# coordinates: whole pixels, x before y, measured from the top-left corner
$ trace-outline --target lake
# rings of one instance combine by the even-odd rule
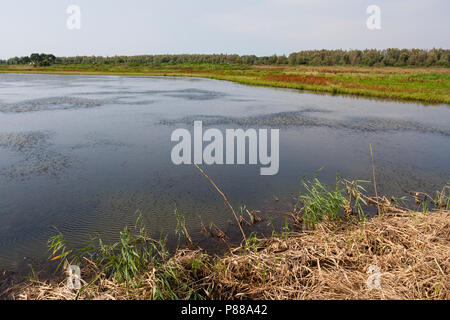
[[[243,205],[261,211],[261,217],[281,217],[293,207],[302,176],[311,177],[320,167],[319,179],[331,185],[335,180],[337,171],[345,178],[370,180],[372,175],[369,145],[373,146],[379,194],[402,196],[407,191],[422,191],[433,194],[450,181],[450,107],[446,105],[429,105],[317,94],[290,90],[245,86],[229,82],[196,78],[0,74],[0,269],[17,270],[34,259],[47,258],[46,240],[55,233],[51,226],[57,227],[74,247],[84,244],[89,235],[98,235],[107,240],[114,240],[125,225],[133,226],[139,209],[142,213],[146,226],[155,238],[166,232],[173,241],[176,222],[174,211],[175,207],[185,215],[188,228],[195,240],[205,244],[208,240],[200,232],[200,219],[206,224],[213,222],[230,234],[238,228],[230,223],[233,218],[219,194],[193,165],[172,165],[171,151],[175,143],[171,141],[171,133],[178,128],[193,130],[193,121],[202,120],[204,129],[255,128],[280,129],[280,158],[278,175],[261,176],[259,165],[215,165],[201,166],[225,193],[236,209]]]

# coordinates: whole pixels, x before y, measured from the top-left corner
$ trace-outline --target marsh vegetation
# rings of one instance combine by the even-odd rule
[[[103,243],[101,239],[92,239],[87,247],[75,250],[69,248],[62,234],[58,233],[49,240],[50,259],[59,261],[57,269],[72,264],[82,265],[83,285],[80,290],[69,290],[63,282],[41,280],[34,272],[28,283],[16,287],[11,296],[18,299],[448,299],[450,293],[448,289],[450,265],[448,259],[450,208],[450,187],[446,187],[434,197],[418,193],[414,195],[419,211],[409,210],[402,207],[399,199],[367,196],[356,181],[340,180],[346,188],[327,188],[316,177],[313,181],[303,182],[308,185],[307,193],[298,196],[300,205],[294,207],[290,215],[290,220],[282,232],[274,231],[271,237],[260,237],[253,233],[243,238],[240,246],[230,247],[227,253],[221,256],[210,254],[193,242],[185,225],[183,216],[175,209],[175,214],[178,221],[177,232],[184,240],[172,255],[168,251],[163,238],[156,240],[150,237],[139,217],[133,229],[126,227],[120,234],[120,241],[109,245]],[[375,265],[382,270],[382,290],[369,289],[366,285],[367,271],[370,265]],[[250,231],[253,223],[266,223],[261,219],[249,221],[239,214],[239,227]],[[363,208],[373,204],[379,211],[372,219],[366,220]],[[226,236],[211,232],[209,237],[217,237],[225,241]]]
[[[64,63],[43,67],[38,67],[27,65],[0,65],[0,72],[78,74],[119,75],[183,76],[208,78],[232,81],[249,85],[276,87],[310,91],[394,99],[419,101],[431,103],[450,103],[450,71],[445,65],[433,64],[426,68],[421,64],[401,67],[397,64],[390,64],[386,66],[358,64],[345,64],[329,65],[325,63],[314,63],[302,64],[298,63],[286,64],[269,63],[265,64],[255,64],[208,62],[186,62],[182,59],[175,63],[168,62],[156,63],[143,63],[125,62],[131,59],[115,60],[111,63],[77,63],[78,59],[68,60]]]

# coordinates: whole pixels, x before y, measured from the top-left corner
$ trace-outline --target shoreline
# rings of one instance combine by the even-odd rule
[[[125,227],[120,233],[120,241],[108,245],[99,238],[93,239],[85,248],[69,248],[61,232],[48,239],[50,258],[56,268],[56,278],[44,277],[33,271],[25,282],[5,284],[9,287],[0,294],[3,299],[22,300],[84,299],[89,300],[142,300],[252,300],[343,299],[425,299],[438,300],[450,298],[450,186],[445,186],[435,199],[424,193],[416,192],[413,196],[418,207],[410,210],[402,205],[403,200],[392,197],[366,195],[356,181],[341,180],[342,188],[327,191],[317,179],[312,182],[304,182],[309,192],[298,197],[298,202],[290,212],[283,228],[278,231],[274,229],[271,236],[265,237],[249,231],[263,221],[255,212],[246,211],[249,217],[237,216],[230,206],[242,235],[240,245],[233,245],[226,234],[213,223],[208,229],[201,223],[203,233],[209,236],[210,241],[222,241],[229,249],[222,254],[212,254],[193,241],[186,226],[184,216],[178,213],[175,232],[182,240],[172,254],[168,248],[165,238],[153,239],[146,230],[141,215],[137,219],[134,228]],[[77,267],[79,274],[79,288],[69,288],[67,279],[72,275],[66,273],[69,267]],[[369,217],[364,211],[369,206],[377,208],[377,214]],[[246,227],[246,237],[242,227]]]
[[[340,66],[330,67],[314,67],[310,66],[300,67],[259,66],[247,67],[243,69],[239,66],[205,65],[194,66],[174,65],[160,67],[156,66],[140,66],[136,67],[122,66],[102,67],[86,65],[67,66],[55,65],[48,67],[10,66],[0,66],[0,73],[77,75],[128,76],[194,77],[229,81],[246,85],[290,89],[314,93],[320,93],[406,102],[413,102],[427,104],[450,104],[450,71],[446,68],[416,68],[382,67],[377,68]]]
[[[244,246],[232,248],[224,256],[212,256],[195,247],[179,248],[174,255],[136,275],[134,285],[127,285],[107,276],[91,259],[82,271],[83,287],[79,292],[67,289],[65,276],[50,281],[32,279],[10,289],[10,299],[69,299],[204,299],[237,300],[354,299],[414,299],[449,300],[450,266],[448,255],[450,236],[448,226],[450,222],[450,211],[443,210],[428,213],[416,212],[401,213],[391,212],[364,222],[337,224],[330,221],[319,223],[316,229],[306,232],[297,232],[260,239],[254,237]],[[380,268],[380,287],[369,289],[370,266]]]

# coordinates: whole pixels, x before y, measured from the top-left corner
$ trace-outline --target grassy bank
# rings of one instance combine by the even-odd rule
[[[380,98],[416,101],[431,103],[450,103],[450,70],[446,68],[419,68],[339,66],[327,67],[301,66],[256,66],[225,64],[186,64],[151,66],[109,65],[86,65],[54,65],[46,67],[38,67],[18,65],[0,66],[0,73],[41,73],[74,74],[121,75],[178,76],[201,77],[231,81],[251,85],[264,86],[304,90]]]
[[[332,223],[322,223],[312,231],[262,239],[253,238],[248,246],[236,248],[224,257],[213,257],[197,249],[179,249],[173,257],[163,257],[161,261],[148,266],[145,271],[139,273],[129,286],[101,271],[100,267],[91,260],[81,274],[87,281],[81,293],[67,289],[65,280],[53,282],[33,280],[15,292],[14,298],[19,299],[208,299],[441,299],[450,299],[450,257],[449,252],[450,230],[450,212],[441,211],[430,214],[411,212],[405,215],[384,215],[363,224],[339,225]],[[366,272],[372,264],[380,268],[380,289],[369,289],[366,283],[370,275]]]
[[[400,199],[366,196],[355,181],[341,180],[335,188],[328,189],[316,179],[304,183],[308,193],[299,196],[299,201],[290,214],[290,221],[281,232],[265,238],[248,233],[250,226],[262,220],[249,212],[250,221],[238,213],[240,228],[246,227],[247,236],[244,235],[240,246],[230,247],[227,253],[219,256],[209,254],[192,242],[182,216],[176,211],[178,223],[176,232],[186,240],[186,245],[170,255],[163,240],[154,240],[148,235],[139,219],[134,229],[125,228],[120,234],[120,242],[105,245],[100,239],[96,249],[93,244],[81,249],[69,249],[62,234],[57,234],[49,240],[52,260],[59,264],[60,281],[40,279],[38,274],[33,273],[29,281],[7,290],[8,297],[14,299],[450,299],[450,192],[447,186],[435,198],[419,193],[413,195],[421,212],[402,208]],[[70,264],[81,265],[82,288],[78,290],[68,289],[64,269]],[[366,218],[362,205],[371,205],[377,208],[379,214],[370,219]],[[217,228],[204,229],[207,235],[226,241],[226,236]],[[430,211],[430,205],[434,205],[435,211]]]

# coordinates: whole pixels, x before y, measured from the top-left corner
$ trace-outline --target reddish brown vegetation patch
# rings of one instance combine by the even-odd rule
[[[336,83],[336,80],[325,77],[312,75],[266,75],[268,76],[264,76],[264,79],[281,82],[298,83],[309,84],[320,85],[324,85],[332,83]]]

